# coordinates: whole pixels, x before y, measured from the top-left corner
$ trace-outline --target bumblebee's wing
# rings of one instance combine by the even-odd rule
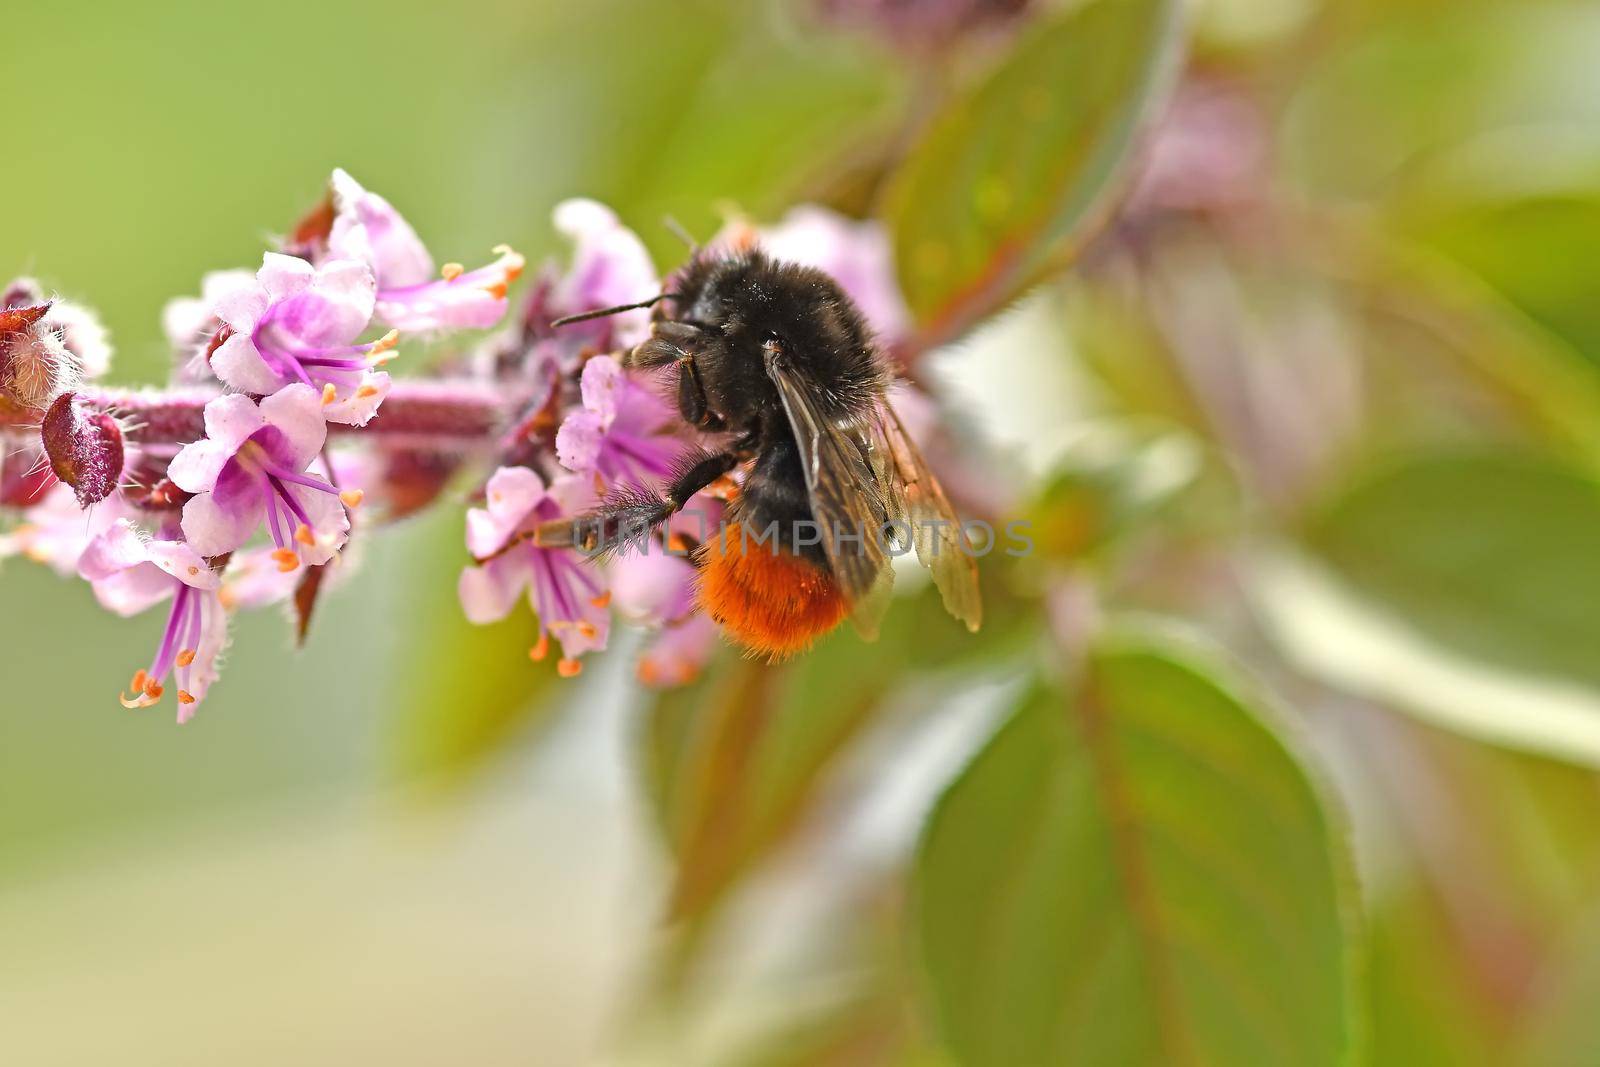
[[[776,385],[801,457],[812,514],[823,530],[823,547],[840,589],[852,606],[869,598],[888,559],[881,535],[886,513],[880,486],[870,464],[871,436],[868,427],[841,423],[821,410],[809,386],[779,354],[768,356],[766,370]]]
[[[919,561],[930,570],[946,609],[974,632],[981,626],[982,610],[976,561],[952,506],[889,402],[884,400],[876,423],[882,438],[890,472],[889,498],[903,503],[896,516],[909,522]]]

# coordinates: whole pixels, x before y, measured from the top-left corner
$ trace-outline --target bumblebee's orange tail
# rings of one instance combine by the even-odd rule
[[[697,595],[700,606],[737,641],[753,651],[779,660],[809,647],[819,637],[838,626],[850,609],[832,576],[814,564],[786,550],[773,551],[773,546],[746,539],[739,523],[726,526],[717,537],[707,541],[700,550],[701,565]]]

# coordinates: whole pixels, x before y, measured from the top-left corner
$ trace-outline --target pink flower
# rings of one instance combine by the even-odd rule
[[[693,613],[696,572],[688,558],[692,547],[716,536],[726,505],[708,493],[700,493],[666,523],[666,545],[655,539],[621,546],[606,568],[615,611],[628,621],[651,628],[679,622]]]
[[[779,224],[757,231],[761,246],[775,258],[818,268],[831,275],[858,305],[882,343],[892,344],[906,337],[911,318],[895,277],[892,247],[883,226],[875,221],[855,221],[828,209],[810,204],[793,207]]]
[[[623,618],[638,625],[655,626],[683,619],[694,607],[694,568],[683,555],[670,553],[658,544],[652,542],[642,549],[628,548],[609,564],[607,572],[613,597],[612,604]]]
[[[126,618],[167,600],[172,600],[168,621],[149,668],[138,671],[131,681],[132,696],[124,692],[121,699],[126,708],[152,707],[164,694],[168,675],[176,675],[179,724],[189,720],[217,674],[217,659],[227,641],[227,619],[218,595],[221,579],[190,545],[173,540],[146,540],[129,520],[121,518],[91,542],[79,563],[79,573],[92,583],[97,599],[108,609]]]
[[[361,426],[371,419],[391,387],[388,374],[371,370],[396,343],[394,331],[374,343],[353,343],[368,327],[373,317],[375,282],[371,271],[364,263],[337,259],[316,267],[296,257],[267,253],[253,281],[227,288],[217,296],[211,311],[231,332],[211,355],[211,368],[225,384],[250,394],[269,395],[296,381],[314,389],[321,395],[326,420]]]
[[[576,675],[580,668],[577,656],[605,648],[609,630],[609,598],[599,569],[574,550],[539,547],[527,534],[544,522],[578,514],[591,498],[581,477],[558,478],[548,487],[534,471],[523,467],[500,467],[486,485],[486,507],[470,509],[467,518],[467,544],[474,557],[485,562],[464,569],[457,587],[465,615],[475,624],[486,624],[506,617],[525,588],[539,622],[540,640],[531,653],[535,660],[545,657],[551,634],[561,644],[563,655],[558,667],[564,676]]]
[[[554,229],[575,244],[571,265],[554,283],[548,297],[548,306],[557,311],[556,317],[641,301],[659,294],[661,283],[647,250],[636,234],[622,224],[613,210],[593,200],[571,199],[558,204],[553,213]],[[628,349],[650,336],[650,312],[645,308],[562,328],[592,337],[604,331],[607,343],[599,351]]]
[[[214,339],[224,324],[216,316],[215,309],[222,298],[234,290],[245,289],[256,283],[250,271],[235,269],[207,273],[201,278],[201,295],[172,298],[165,306],[162,315],[163,330],[175,356],[179,361],[175,376],[177,380],[189,383],[205,382],[214,378],[208,362]]]
[[[327,433],[319,397],[310,386],[296,382],[258,403],[240,393],[222,396],[205,405],[206,437],[185,446],[171,462],[167,476],[182,490],[196,495],[183,507],[182,530],[189,543],[203,556],[216,556],[240,548],[264,522],[276,549],[275,557],[286,571],[300,563],[320,564],[332,559],[347,538],[350,523],[344,506],[355,504],[322,478],[305,473],[322,449]]]
[[[506,314],[508,287],[524,270],[525,259],[504,245],[494,250],[498,258],[487,266],[468,272],[458,264],[446,264],[436,278],[434,261],[414,230],[386,199],[367,190],[340,168],[333,173],[331,184],[336,214],[328,240],[328,257],[360,261],[370,268],[376,279],[376,314],[379,320],[402,331],[484,328],[495,326]]]
[[[8,534],[0,535],[0,558],[18,553],[35,562],[48,566],[65,577],[76,573],[80,558],[91,541],[128,512],[118,494],[87,510],[80,507],[72,489],[58,481],[41,498],[37,504],[27,509],[22,522]]]
[[[557,455],[563,465],[576,473],[597,474],[608,483],[623,482],[638,486],[649,485],[668,474],[687,444],[675,431],[681,424],[672,408],[659,396],[629,376],[612,356],[595,356],[584,365],[580,383],[582,406],[569,413],[559,428],[556,439]]]
[[[636,667],[636,675],[643,684],[658,688],[668,688],[687,684],[696,678],[719,644],[717,625],[705,613],[696,613],[664,628],[642,655]]]
[[[624,350],[647,338],[650,328],[650,313],[641,309],[553,328],[552,322],[568,316],[641,301],[660,293],[661,282],[643,244],[607,207],[590,200],[566,200],[554,212],[555,229],[574,243],[571,264],[545,263],[525,302],[519,328],[488,351],[501,365],[496,370],[503,374],[507,360],[532,381],[548,389],[559,376],[576,371],[584,357]]]

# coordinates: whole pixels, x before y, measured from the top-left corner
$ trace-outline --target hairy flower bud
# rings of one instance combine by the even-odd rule
[[[71,360],[63,345],[39,325],[50,309],[48,302],[0,310],[0,400],[22,410],[39,409],[56,393],[70,376]]]
[[[19,451],[0,453],[0,507],[27,508],[39,503],[56,480],[44,458],[36,448],[25,448]]]
[[[52,403],[41,424],[41,439],[54,472],[59,479],[72,487],[80,505],[86,507],[104,500],[117,488],[124,466],[123,432],[110,415],[86,406],[72,393],[64,393]]]
[[[0,404],[24,411],[44,409],[55,397],[78,386],[83,380],[98,377],[109,368],[110,350],[106,330],[92,310],[66,302],[46,300],[39,285],[30,279],[17,279],[0,291]]]

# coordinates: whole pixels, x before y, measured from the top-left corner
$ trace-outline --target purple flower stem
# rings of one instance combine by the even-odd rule
[[[364,427],[329,424],[330,433],[339,435],[362,434],[409,447],[445,451],[459,451],[494,445],[523,399],[495,385],[473,381],[401,381],[396,382],[378,414]],[[169,392],[87,389],[77,395],[89,409],[110,412],[129,425],[128,442],[139,445],[183,445],[204,436],[203,406],[217,394],[195,390]],[[0,409],[0,427],[28,425],[21,418],[11,423]],[[31,413],[34,424],[38,413]]]

